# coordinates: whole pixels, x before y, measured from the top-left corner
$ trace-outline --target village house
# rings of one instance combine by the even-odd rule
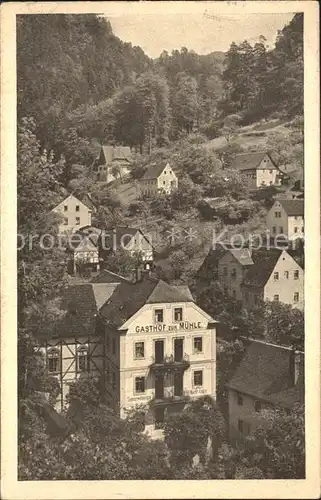
[[[93,209],[88,206],[85,202],[79,199],[72,194],[71,194],[58,204],[52,211],[58,214],[62,217],[62,222],[59,226],[59,233],[71,233],[79,229],[84,226],[90,226]]]
[[[265,152],[248,152],[235,155],[230,166],[231,168],[239,171],[241,176],[248,184],[250,188],[255,189],[264,186],[276,185],[280,184],[280,172],[269,154]]]
[[[253,265],[249,266],[244,278],[241,286],[244,306],[250,308],[265,300],[276,301],[291,305],[301,310],[304,308],[304,271],[299,262],[295,257],[295,252],[290,250],[285,250],[274,248],[263,248],[258,250],[253,250],[252,255]]]
[[[218,210],[229,205],[229,199],[224,197],[204,197],[198,204],[198,209],[203,218],[207,220],[213,219],[217,214]]]
[[[69,287],[62,300],[65,312],[53,335],[40,343],[40,350],[44,353],[49,373],[58,379],[61,388],[56,408],[60,410],[65,406],[71,383],[88,373],[92,373],[103,382],[105,396],[110,405],[120,408],[120,416],[125,416],[126,409],[138,407],[144,410],[146,431],[152,433],[162,427],[165,415],[182,410],[188,401],[204,395],[216,398],[216,321],[197,306],[187,286],[173,286],[138,272],[135,281],[113,278],[114,283],[87,283]]]
[[[295,404],[304,404],[304,354],[291,348],[267,343],[262,341],[250,339],[246,347],[245,352],[241,361],[227,384],[229,411],[229,431],[230,443],[241,436],[246,436],[259,425],[264,425],[261,410],[267,409],[282,408],[292,410]]]
[[[150,166],[140,180],[140,195],[145,196],[152,197],[162,193],[171,194],[178,186],[178,179],[173,169],[169,163],[162,163]]]
[[[146,269],[150,269],[153,264],[153,257],[154,249],[152,244],[149,239],[149,236],[144,234],[140,229],[129,227],[123,227],[119,226],[112,229],[102,231],[100,245],[102,250],[102,254],[111,252],[115,253],[121,249],[128,251],[132,256],[139,255]]]
[[[100,267],[100,261],[98,241],[100,236],[101,230],[91,226],[85,226],[85,227],[73,233],[68,242],[67,251],[71,257],[68,266],[69,272],[76,274],[85,269],[85,268],[91,271],[99,271]]]
[[[304,238],[304,199],[277,199],[267,214],[266,223],[272,237],[276,237],[278,235],[284,235],[289,240],[293,240],[299,238]]]
[[[117,179],[121,179],[128,175],[130,171],[131,158],[132,154],[129,146],[120,146],[102,145],[100,151],[98,158],[96,158],[92,167],[93,181],[109,183]]]
[[[251,255],[251,250],[248,248],[229,248],[221,257],[218,262],[218,279],[221,287],[225,294],[237,300],[242,300],[242,284],[248,268],[254,264]]]

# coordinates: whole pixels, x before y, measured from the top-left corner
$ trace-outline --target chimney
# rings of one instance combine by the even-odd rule
[[[301,360],[301,352],[297,350],[293,349],[292,348],[290,355],[290,382],[291,386],[296,384],[298,381],[299,376],[302,368],[301,365],[302,361]]]

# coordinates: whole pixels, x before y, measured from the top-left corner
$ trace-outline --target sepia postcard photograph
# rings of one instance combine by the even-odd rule
[[[318,2],[248,1],[226,2],[113,2],[7,2],[1,7],[2,86],[1,147],[2,463],[2,495],[3,499],[216,498],[318,498],[320,494],[320,284],[319,13]]]

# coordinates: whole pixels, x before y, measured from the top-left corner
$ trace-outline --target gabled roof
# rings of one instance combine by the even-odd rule
[[[277,201],[281,204],[288,216],[303,216],[304,214],[304,200],[302,199],[278,199]]]
[[[293,376],[290,369],[291,357],[293,353],[291,348],[266,343],[258,341],[252,341],[248,347],[239,365],[232,376],[227,385],[229,388],[256,398],[286,407],[290,407],[295,403],[302,402],[304,392],[303,371],[303,353],[301,353],[301,360],[300,375],[296,386],[291,379]]]
[[[78,246],[75,246],[74,251],[77,252],[98,252],[98,249],[94,242],[92,241],[90,236],[85,236]]]
[[[268,156],[274,166],[276,167],[273,161],[270,156],[267,152],[247,152],[245,153],[241,153],[234,156],[231,163],[230,168],[235,169],[242,171],[249,170],[254,170],[258,169],[265,156]]]
[[[96,209],[96,205],[94,203],[90,194],[88,193],[87,193],[83,196],[82,196],[81,200],[90,210],[94,211]]]
[[[200,278],[205,277],[203,278],[207,278],[210,276],[209,273],[217,268],[218,264],[218,263],[221,258],[227,251],[223,246],[218,244],[215,248],[211,248],[209,252],[205,258],[198,271],[197,274]]]
[[[54,207],[53,206],[53,210],[57,209],[60,205],[64,204],[70,198],[74,198],[78,203],[84,205],[88,210],[88,206],[82,201],[74,195],[71,193],[61,201]]]
[[[283,250],[274,248],[269,249],[264,248],[257,250],[253,250],[252,257],[254,264],[249,267],[246,273],[243,281],[243,285],[248,286],[262,287],[266,284],[272,273],[277,263]]]
[[[201,203],[205,203],[209,206],[214,209],[220,207],[224,206],[229,203],[227,198],[223,197],[212,197],[214,198],[208,197],[204,197],[201,201]]]
[[[100,307],[110,296],[112,291],[107,283],[104,288],[99,285],[88,283],[71,285],[63,292],[61,299],[61,305],[64,311],[63,315],[57,323],[53,337],[91,336],[96,334],[96,318]],[[115,283],[114,287],[118,286]]]
[[[193,302],[191,295],[182,290],[168,284],[160,280],[148,277],[136,283],[130,282],[122,282],[115,290],[113,294],[100,311],[101,316],[107,320],[113,326],[119,327],[123,324],[141,308],[144,304],[186,302]]]
[[[119,160],[130,162],[131,158],[131,151],[129,146],[119,146],[103,145],[102,147],[101,145],[101,150],[104,156],[106,164]]]
[[[252,259],[250,250],[247,248],[239,248],[241,249],[236,248],[232,248],[228,250],[242,266],[248,266],[253,264],[253,260]]]
[[[136,235],[138,231],[146,241],[149,242],[148,238],[140,229],[131,227],[123,227],[119,226],[114,228],[105,230],[101,232],[101,238],[104,239],[104,248],[108,249],[109,248],[113,249],[115,248],[121,248],[122,244],[126,246],[130,242],[132,237]]]
[[[98,242],[101,231],[97,229],[90,226],[86,226],[79,229],[71,235],[68,239],[68,249],[75,251],[75,250],[82,251],[86,250],[85,246],[89,249],[86,251],[92,251],[95,249],[92,247],[98,248]],[[83,246],[84,250],[80,247]]]
[[[93,277],[90,281],[92,283],[117,283],[126,282],[130,281],[126,278],[110,271],[106,269],[106,270],[101,271],[97,276]]]
[[[159,176],[168,165],[171,169],[173,171],[168,162],[165,164],[163,163],[152,165],[148,168],[142,177],[143,180],[148,180],[157,179]]]

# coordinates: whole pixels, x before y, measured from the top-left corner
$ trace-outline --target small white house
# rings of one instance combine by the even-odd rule
[[[265,152],[246,152],[234,156],[231,164],[231,168],[239,171],[241,176],[249,185],[253,189],[261,187],[280,184],[280,173],[274,162],[269,154]]]
[[[284,234],[288,240],[293,240],[297,238],[304,238],[304,199],[277,199],[267,215],[266,223],[272,237],[274,237],[280,234]]]
[[[140,191],[141,195],[150,196],[156,196],[161,193],[170,194],[178,187],[178,179],[173,169],[168,162],[164,166],[163,162],[162,164],[153,165],[149,167],[143,176],[140,181]]]
[[[57,205],[52,211],[62,216],[63,220],[59,227],[59,232],[61,233],[65,232],[68,233],[73,232],[78,229],[84,226],[90,226],[91,224],[92,210],[84,203],[71,194]]]

